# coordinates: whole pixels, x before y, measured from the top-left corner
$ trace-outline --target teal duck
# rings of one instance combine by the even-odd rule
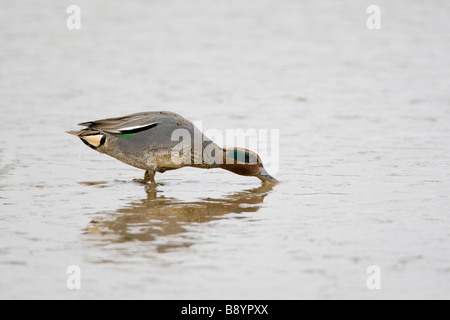
[[[222,148],[208,138],[190,121],[175,113],[163,111],[164,112],[143,112],[115,118],[111,118],[80,123],[84,128],[78,131],[69,131],[67,132],[78,137],[89,147],[101,153],[106,154],[132,166],[145,170],[144,181],[155,183],[155,172],[162,173],[168,170],[172,170],[187,166],[207,169],[216,168],[221,168],[240,175],[257,177],[264,182],[278,183],[264,168],[260,158],[257,154],[249,150],[241,148]]]

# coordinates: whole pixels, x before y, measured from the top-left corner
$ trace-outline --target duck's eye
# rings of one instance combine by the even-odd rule
[[[245,150],[235,149],[234,148],[232,158],[238,162],[242,163],[251,164],[256,164],[258,163],[256,155]]]

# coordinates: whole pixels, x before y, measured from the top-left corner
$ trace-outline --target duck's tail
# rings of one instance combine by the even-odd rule
[[[70,131],[66,131],[66,133],[77,136],[79,136],[79,133],[80,135],[81,131],[76,131],[72,130]]]
[[[69,134],[74,135],[80,138],[84,144],[85,143],[88,146],[95,150],[96,149],[103,145],[106,141],[106,135],[100,131],[98,130],[92,129],[86,128],[88,129],[84,129],[77,131],[65,131]]]

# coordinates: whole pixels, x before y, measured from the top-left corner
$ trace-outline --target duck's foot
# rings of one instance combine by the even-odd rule
[[[146,170],[145,173],[143,181],[146,183],[156,184],[156,182],[154,178],[155,174],[155,171],[151,170]]]
[[[156,183],[152,183],[143,179],[133,179],[132,181],[139,184],[146,185],[156,185]]]
[[[139,183],[147,185],[152,185],[156,186],[157,185],[155,179],[154,180],[155,172],[153,171],[146,170],[145,174],[143,179],[133,179],[133,181]]]

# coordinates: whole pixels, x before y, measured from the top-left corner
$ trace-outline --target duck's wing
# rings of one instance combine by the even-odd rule
[[[107,133],[116,135],[119,134],[131,134],[139,132],[150,129],[158,125],[157,113],[151,112],[142,112],[125,116],[113,118],[109,118],[100,120],[85,122],[78,124],[81,126],[85,126],[89,129],[98,130]]]

